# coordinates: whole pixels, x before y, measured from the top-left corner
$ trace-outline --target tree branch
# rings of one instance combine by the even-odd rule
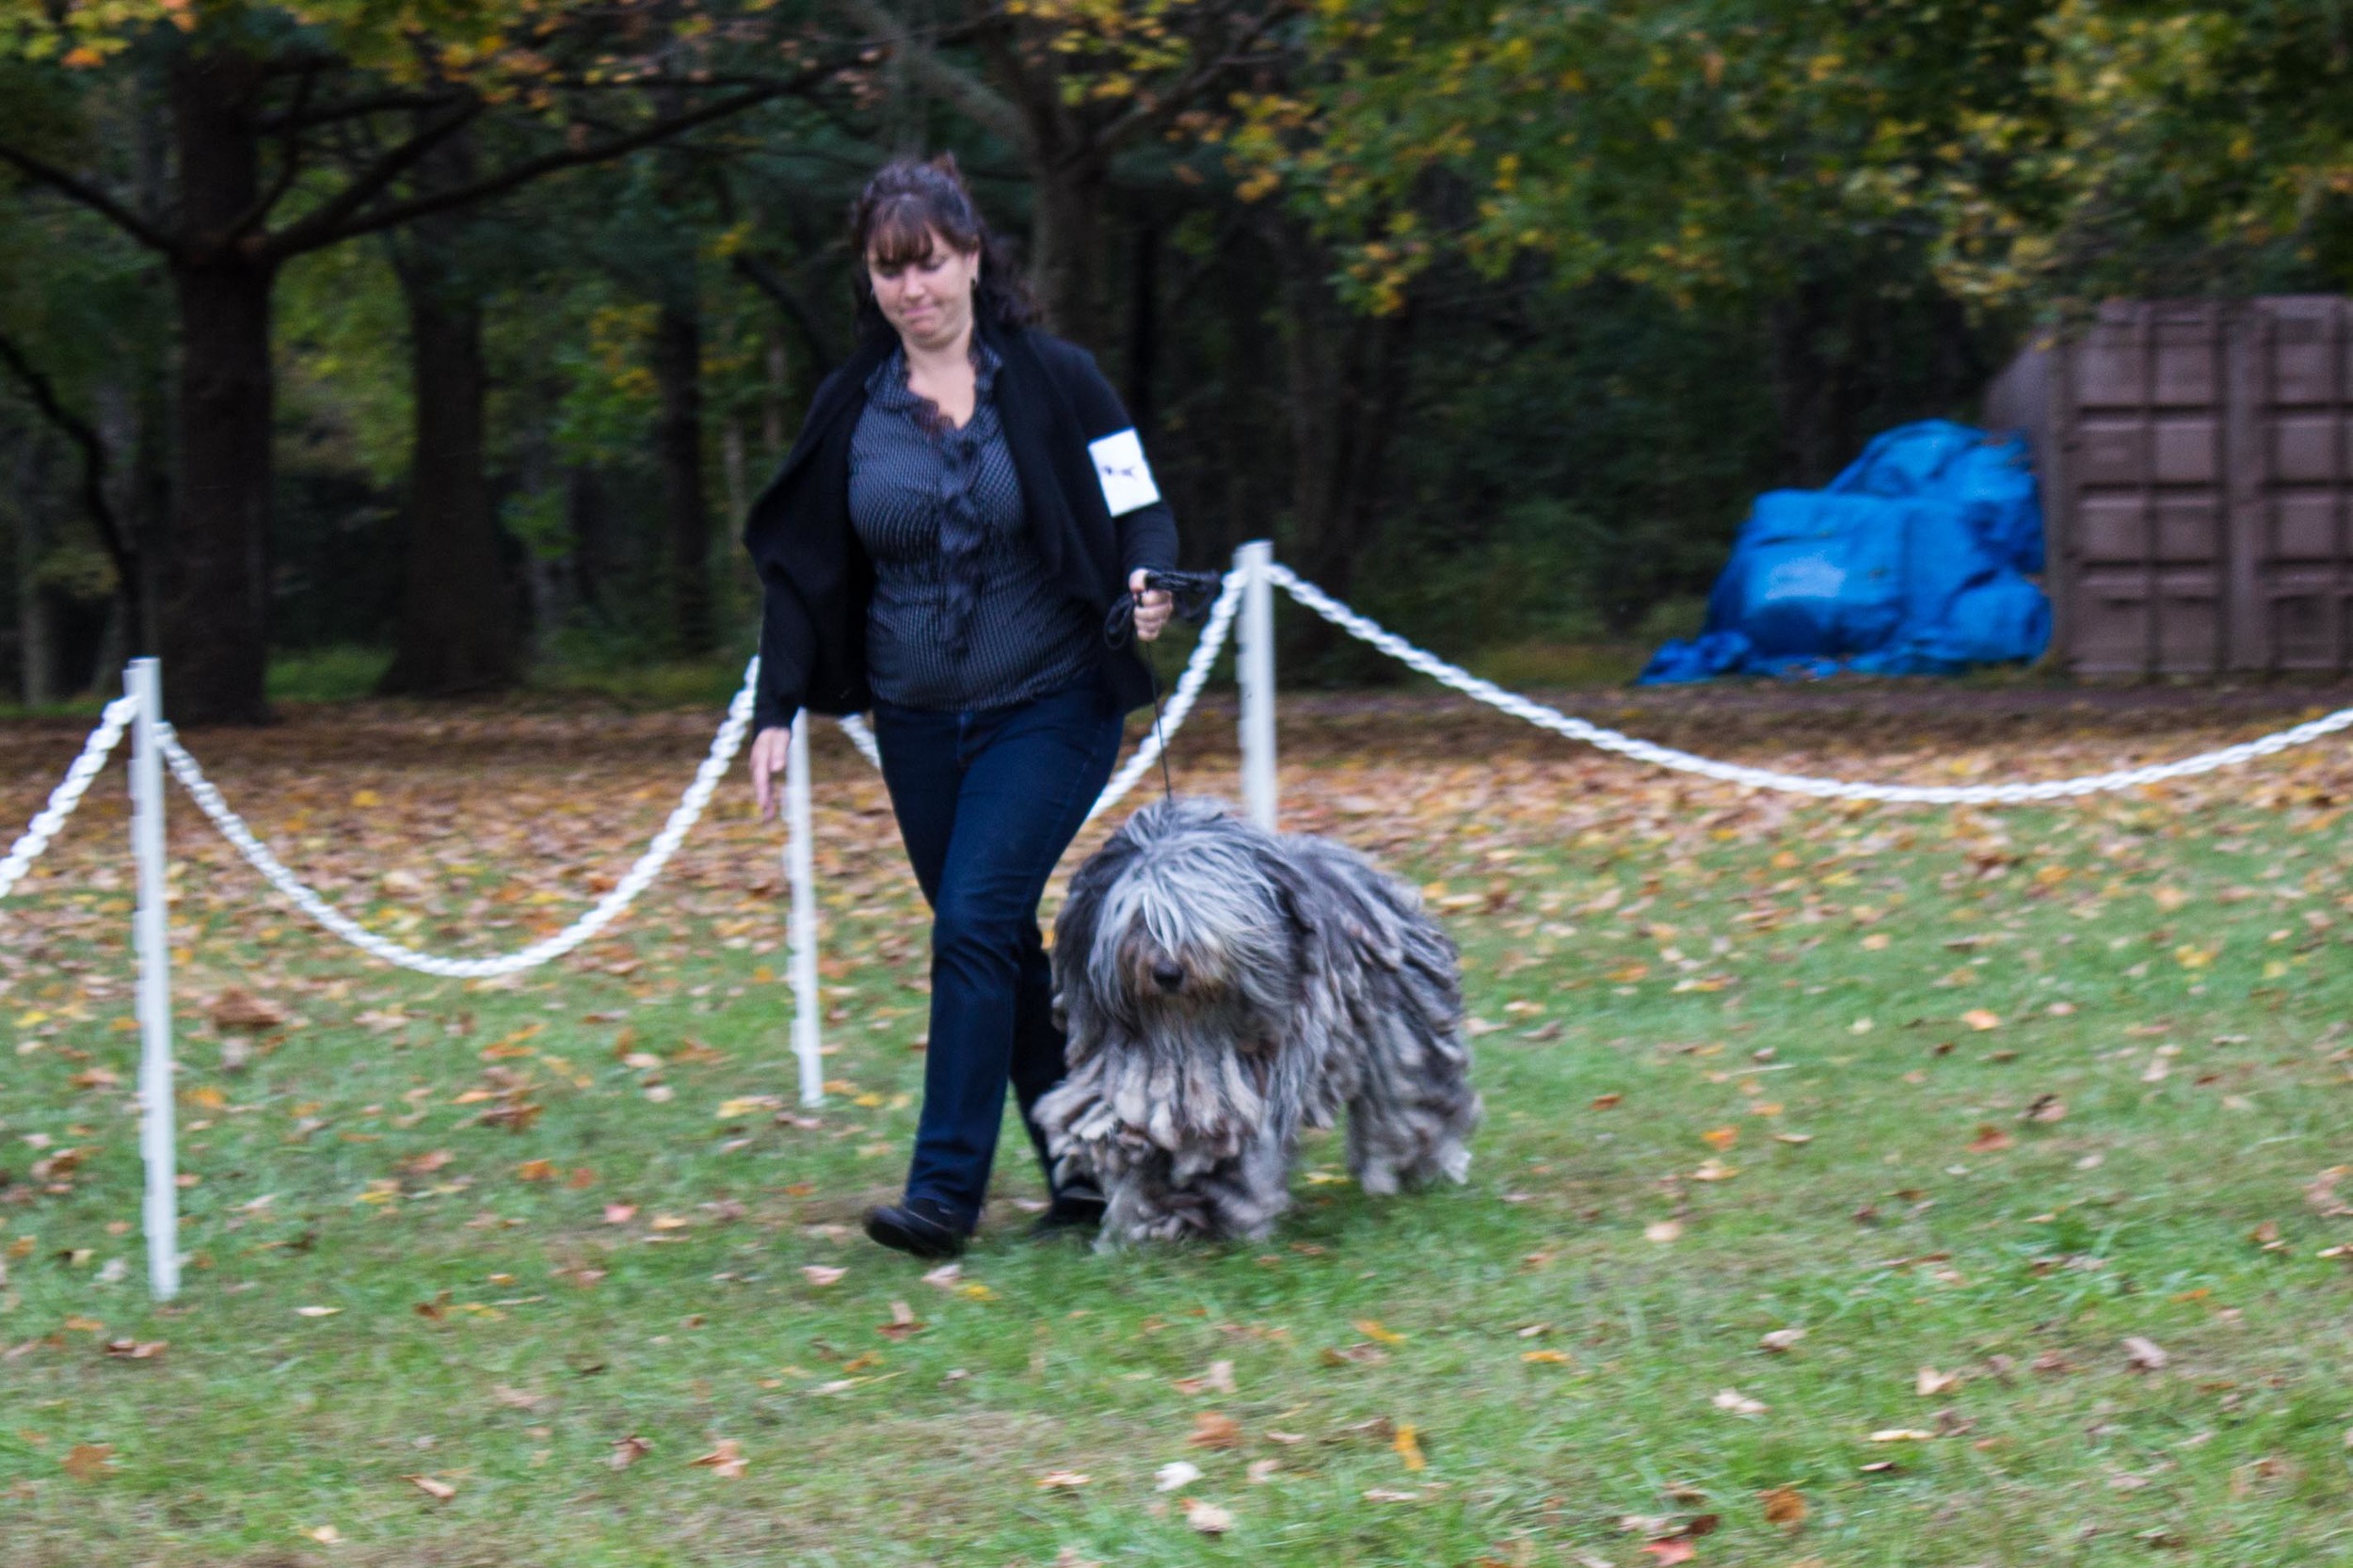
[[[552,172],[615,159],[699,126],[799,91],[833,73],[835,66],[825,65],[719,101],[600,142],[527,159],[462,186],[426,194],[353,216],[353,204],[337,202],[343,213],[331,225],[312,226],[311,217],[286,231],[275,247],[280,255],[290,255],[498,196]]]
[[[301,161],[302,140],[296,133],[286,139],[280,149],[280,166],[278,177],[230,227],[227,232],[227,243],[233,244],[265,221],[268,215],[291,187],[299,171]],[[298,81],[292,115],[298,120],[315,86],[316,71],[306,69]]]
[[[264,117],[258,124],[264,135],[279,135],[312,129],[339,120],[387,112],[421,110],[445,105],[453,101],[452,94],[389,91],[305,109],[298,105],[276,115]]]
[[[314,249],[381,225],[354,226],[353,219],[406,170],[449,136],[476,118],[484,109],[480,99],[469,99],[450,115],[397,145],[355,177],[343,190],[264,242],[264,249],[278,261]]]
[[[840,360],[825,332],[821,329],[802,296],[768,260],[747,251],[739,251],[733,258],[733,269],[768,297],[795,327],[808,346],[819,378],[832,370]]]
[[[0,142],[0,161],[15,167],[23,175],[65,196],[108,219],[133,239],[168,256],[181,248],[178,238],[160,231],[101,188],[30,153]]]
[[[975,74],[947,63],[936,54],[932,40],[923,38],[877,0],[839,0],[844,13],[878,36],[874,40],[901,51],[906,64],[916,76],[941,93],[981,126],[1017,145],[1028,146],[1033,139],[1030,123],[1018,106]]]
[[[104,489],[108,459],[104,442],[94,428],[62,405],[52,384],[7,334],[0,332],[0,360],[21,383],[42,417],[67,436],[80,451],[82,461],[82,501],[118,573],[118,590],[136,633],[139,574],[136,555],[123,535]]]
[[[1100,146],[1113,150],[1137,133],[1173,120],[1218,80],[1222,74],[1252,62],[1247,51],[1279,21],[1293,13],[1291,6],[1272,6],[1251,20],[1239,38],[1233,40],[1212,58],[1197,64],[1166,92],[1155,94],[1151,107],[1137,104],[1104,126],[1099,135]]]

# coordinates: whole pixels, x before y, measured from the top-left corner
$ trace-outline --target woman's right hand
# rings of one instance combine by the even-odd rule
[[[773,727],[759,731],[752,744],[749,757],[751,779],[757,810],[761,821],[773,820],[776,814],[781,796],[779,782],[787,772],[792,732],[789,727]]]

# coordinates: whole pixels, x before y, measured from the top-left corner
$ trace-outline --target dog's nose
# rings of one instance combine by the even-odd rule
[[[1182,985],[1185,971],[1176,963],[1164,959],[1155,962],[1152,971],[1154,980],[1164,991],[1175,991]]]

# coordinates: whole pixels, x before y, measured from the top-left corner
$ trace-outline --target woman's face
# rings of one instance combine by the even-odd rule
[[[867,260],[870,281],[878,309],[909,346],[940,349],[959,342],[971,325],[973,296],[981,263],[980,252],[959,252],[934,229],[927,255],[901,265],[887,265],[871,253]]]

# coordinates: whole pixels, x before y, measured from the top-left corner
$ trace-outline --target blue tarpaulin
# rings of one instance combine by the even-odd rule
[[[2050,611],[2041,590],[2026,575],[2043,568],[2041,517],[2025,443],[1944,421],[1927,421],[1884,432],[1822,491],[1777,490],[1758,497],[1712,594],[1702,636],[1662,646],[1639,678],[1643,684],[1689,681],[1733,674],[1825,675],[1844,668],[1872,674],[1950,674],[1978,664],[2039,658],[2049,639]]]

